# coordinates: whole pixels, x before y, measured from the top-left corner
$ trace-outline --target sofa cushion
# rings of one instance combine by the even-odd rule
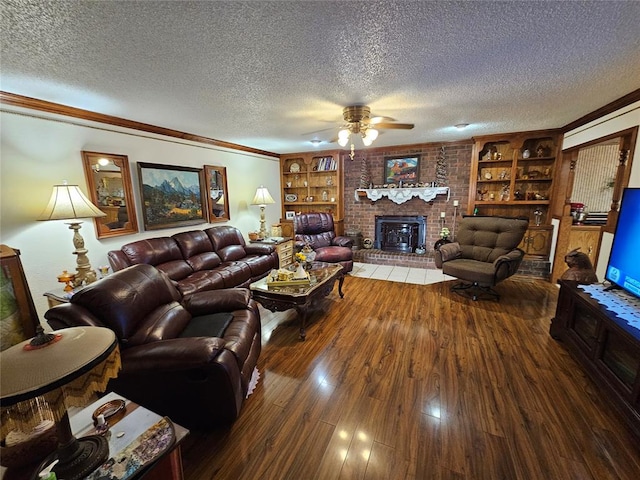
[[[192,267],[184,260],[182,253],[176,241],[170,237],[158,237],[134,242],[124,245],[121,249],[132,264],[148,264],[156,267],[165,273],[173,280],[179,280],[191,274],[193,271]]]
[[[241,262],[246,263],[249,267],[254,281],[261,278],[267,274],[279,264],[276,261],[274,265],[274,260],[271,255],[248,255],[242,259]]]
[[[225,288],[230,288],[238,286],[244,286],[250,282],[252,278],[250,266],[242,261],[238,262],[234,262],[224,263],[213,271],[221,275],[224,280]]]
[[[230,262],[241,259],[246,256],[246,252],[244,248],[246,244],[243,237],[237,228],[229,226],[215,226],[204,231],[210,239],[213,246],[213,250],[217,253],[223,262]]]
[[[222,263],[220,258],[213,250],[212,244],[208,236],[200,229],[195,231],[184,232],[171,236],[175,240],[179,247],[183,257],[194,271],[213,269]]]
[[[459,258],[442,263],[443,274],[465,279],[472,277],[479,285],[486,286],[495,286],[495,273],[493,263],[479,261],[471,259]]]
[[[176,286],[182,295],[187,295],[202,291],[212,290],[225,288],[225,283],[224,278],[218,271],[206,270],[200,270],[183,279],[176,282]]]

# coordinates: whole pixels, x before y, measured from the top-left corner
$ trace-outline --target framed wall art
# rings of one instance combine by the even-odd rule
[[[137,164],[140,192],[145,230],[152,230],[184,226],[205,223],[207,219],[206,208],[206,200],[204,196],[206,189],[203,169],[141,162]]]
[[[420,155],[415,155],[413,156],[387,157],[384,161],[384,175],[383,184],[398,184],[401,182],[405,184],[414,184],[419,182],[419,167]]]
[[[120,155],[86,151],[82,151],[84,171],[91,200],[107,216],[94,219],[96,234],[98,239],[129,234],[138,233],[138,226],[128,159],[127,155]]]
[[[209,223],[223,222],[230,220],[226,171],[225,167],[205,165],[204,167],[206,186],[206,194],[207,214]]]

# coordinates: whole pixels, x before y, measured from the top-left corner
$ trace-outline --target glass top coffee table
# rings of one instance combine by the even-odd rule
[[[294,286],[279,286],[267,283],[267,277],[251,284],[250,288],[253,299],[258,302],[265,308],[271,311],[284,311],[294,308],[297,312],[301,322],[300,329],[300,340],[306,340],[306,317],[313,304],[325,297],[332,291],[335,281],[339,281],[338,290],[340,297],[344,297],[342,287],[344,279],[343,268],[340,264],[333,264],[317,262],[313,262],[312,267],[309,271],[310,285]]]

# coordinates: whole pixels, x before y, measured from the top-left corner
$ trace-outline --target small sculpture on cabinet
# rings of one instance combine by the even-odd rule
[[[587,254],[578,251],[579,247],[565,254],[564,260],[570,268],[562,274],[561,279],[575,281],[581,284],[590,284],[597,283],[598,279],[591,262]]]

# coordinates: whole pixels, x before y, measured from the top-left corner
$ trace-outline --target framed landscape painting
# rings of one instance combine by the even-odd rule
[[[395,157],[385,158],[384,169],[384,175],[383,184],[399,184],[400,182],[414,184],[419,181],[419,162],[420,158],[419,154],[414,156]]]
[[[206,216],[204,192],[206,191],[203,170],[196,168],[147,163],[137,163],[144,224],[144,230],[153,230],[206,223]]]

